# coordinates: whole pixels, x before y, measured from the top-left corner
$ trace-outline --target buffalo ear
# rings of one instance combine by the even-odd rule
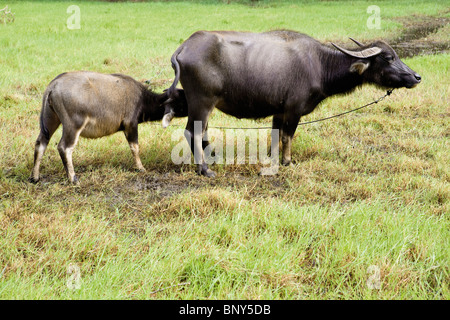
[[[362,75],[368,68],[370,64],[370,62],[366,61],[358,61],[354,63],[350,66],[350,72],[356,72],[360,75]]]

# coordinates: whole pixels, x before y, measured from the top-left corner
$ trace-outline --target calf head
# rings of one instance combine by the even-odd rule
[[[166,128],[169,124],[173,117],[184,117],[188,116],[188,112],[187,101],[185,95],[184,90],[180,89],[176,89],[174,93],[163,103],[165,107],[162,123],[163,128]]]
[[[378,41],[366,46],[350,38],[361,48],[357,51],[353,51],[342,48],[332,43],[337,49],[347,55],[357,59],[351,64],[350,72],[358,72],[363,78],[365,82],[371,83],[388,88],[402,88],[400,87],[412,88],[421,82],[421,76],[411,69],[404,63],[400,59],[394,50],[384,41]]]

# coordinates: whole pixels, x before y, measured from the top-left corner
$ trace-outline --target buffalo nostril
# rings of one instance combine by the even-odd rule
[[[421,76],[418,74],[414,74],[414,76],[416,79],[416,80],[420,82],[421,80]]]

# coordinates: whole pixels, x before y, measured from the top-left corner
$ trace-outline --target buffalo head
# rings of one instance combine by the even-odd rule
[[[394,50],[385,41],[377,41],[369,45],[364,45],[355,40],[350,38],[353,41],[360,47],[358,51],[353,51],[342,48],[332,42],[332,44],[335,48],[347,55],[357,59],[352,63],[350,71],[357,72],[364,77],[364,82],[373,83],[382,87],[393,88],[402,88],[400,87],[412,88],[421,82],[421,76],[411,69],[404,63],[400,59]]]

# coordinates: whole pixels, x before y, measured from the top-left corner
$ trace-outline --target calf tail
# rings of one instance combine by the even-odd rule
[[[51,108],[50,107],[49,99],[51,94],[51,90],[46,90],[43,97],[42,108],[42,110],[40,116],[40,128],[41,132],[48,141],[50,138],[50,134],[48,128],[47,128],[45,123],[44,118],[45,109]]]

